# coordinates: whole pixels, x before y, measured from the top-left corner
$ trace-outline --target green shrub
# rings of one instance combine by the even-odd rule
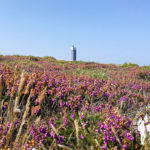
[[[138,67],[140,65],[133,63],[125,63],[119,66],[125,68],[134,67]]]
[[[28,59],[31,61],[38,61],[38,58],[34,56],[28,56]]]
[[[0,55],[0,61],[2,59],[3,55]]]
[[[21,57],[21,55],[17,54],[12,55],[16,57]]]
[[[56,61],[56,58],[49,56],[44,56],[43,59],[49,61],[53,61],[51,62]]]
[[[76,74],[81,75],[86,75],[91,77],[92,78],[96,78],[103,79],[106,78],[104,79],[108,78],[108,75],[106,73],[105,69],[99,69],[101,70],[93,69],[95,70],[91,69],[77,69],[75,72]]]
[[[61,65],[65,65],[69,63],[68,61],[62,60],[58,60],[57,59],[56,64]]]
[[[150,70],[150,66],[144,66],[140,68],[144,69],[142,70]]]
[[[68,63],[75,65],[81,64],[86,62],[80,61],[71,61]]]

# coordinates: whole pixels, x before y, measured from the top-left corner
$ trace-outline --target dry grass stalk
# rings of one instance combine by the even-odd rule
[[[75,128],[77,141],[77,146],[79,150],[79,130],[78,121],[76,120],[74,120]]]
[[[72,149],[66,146],[59,144],[58,143],[58,147],[63,149],[66,150],[72,150]]]
[[[52,123],[51,125],[52,129],[55,133],[57,136],[58,138],[59,136],[59,134],[57,130],[53,125]]]
[[[121,147],[122,145],[118,136],[113,126],[111,126],[112,131],[114,134],[117,140],[120,145]]]
[[[42,150],[47,150],[43,144],[41,144],[41,146]]]
[[[57,129],[53,125],[53,124],[51,124],[51,127],[54,132],[57,136],[59,138],[59,133],[58,130],[60,130],[61,128],[64,127],[64,125],[60,125],[60,127]],[[56,139],[54,139],[50,147],[49,147],[49,149],[53,149],[55,147],[55,149],[57,150],[59,146],[58,146],[58,144],[56,143]],[[63,148],[63,147],[60,147]],[[62,145],[62,146],[64,146]]]
[[[26,107],[25,111],[23,115],[21,124],[17,135],[15,141],[15,143],[17,143],[20,137],[23,125],[25,124],[25,121],[27,117],[28,113],[30,109],[30,102],[32,91],[31,89],[31,92],[27,100]]]
[[[55,142],[54,139],[50,147],[49,146],[49,150],[53,150],[54,144],[55,146]]]
[[[62,128],[66,126],[63,124],[61,125],[57,128],[57,132],[58,131]]]
[[[92,149],[90,150],[94,150],[93,146],[89,147]]]
[[[98,141],[97,140],[96,138],[95,141],[98,147],[100,148],[100,145]]]
[[[16,96],[14,108],[15,109],[19,108],[18,107],[18,106],[20,99],[22,93],[21,93],[24,86],[25,80],[25,72],[23,71],[21,75],[21,79],[20,82],[17,93],[17,98]]]
[[[121,111],[123,107],[123,103],[125,102],[121,101],[120,107],[120,111]]]
[[[67,145],[69,143],[72,136],[74,132],[74,130],[69,136],[69,137],[66,143]]]
[[[57,147],[56,139],[54,139],[50,147],[49,146],[49,150],[58,150],[58,145]]]
[[[45,87],[41,94],[39,98],[39,105],[41,105],[46,95],[47,87]]]
[[[29,130],[31,125],[32,125],[32,124],[34,120],[34,115],[32,113],[31,116],[30,115],[27,121],[27,130]]]
[[[20,83],[18,89],[18,96],[20,94],[24,86],[25,80],[25,71],[23,71],[21,75],[21,78]]]
[[[11,124],[6,136],[7,142],[6,143],[6,147],[8,147],[10,143],[12,136],[12,134],[14,129],[16,117],[16,115],[11,122]]]
[[[148,143],[145,143],[144,148],[144,150],[149,150],[148,145]]]
[[[22,142],[24,146],[25,142],[25,140],[26,142],[28,138],[27,138],[29,135],[29,131],[32,124],[34,120],[33,119],[33,114],[30,114],[32,115],[28,118],[27,123],[27,129],[25,134],[24,137],[23,141]]]
[[[33,81],[31,80],[30,80],[26,87],[24,94],[26,95],[29,94],[31,85]]]
[[[5,122],[6,124],[12,120],[10,119],[14,117],[14,110],[13,101],[14,100],[10,99],[9,104],[7,110],[7,115],[5,119]]]
[[[15,85],[18,78],[18,68],[19,67],[15,66],[14,77],[13,87],[12,87],[10,96],[12,97],[10,98],[13,98],[15,91]]]
[[[41,116],[39,116],[36,120],[34,125],[37,126],[41,120]]]

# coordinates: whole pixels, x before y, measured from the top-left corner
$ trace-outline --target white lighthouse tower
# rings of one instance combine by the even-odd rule
[[[74,44],[71,48],[71,59],[72,61],[76,61],[76,47],[74,47]]]

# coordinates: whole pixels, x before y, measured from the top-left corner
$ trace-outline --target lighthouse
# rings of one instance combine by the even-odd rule
[[[76,47],[74,47],[74,44],[71,48],[71,59],[72,61],[76,61]]]

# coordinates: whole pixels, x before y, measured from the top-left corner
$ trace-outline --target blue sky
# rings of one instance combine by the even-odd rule
[[[46,56],[52,56],[60,60],[70,60],[71,56],[70,51],[70,47],[74,44],[77,48],[77,60],[92,61],[103,63],[108,63],[121,64],[125,62],[133,62],[142,65],[150,65],[150,0],[0,0],[0,53],[4,55],[11,55],[16,54],[23,55]]]

